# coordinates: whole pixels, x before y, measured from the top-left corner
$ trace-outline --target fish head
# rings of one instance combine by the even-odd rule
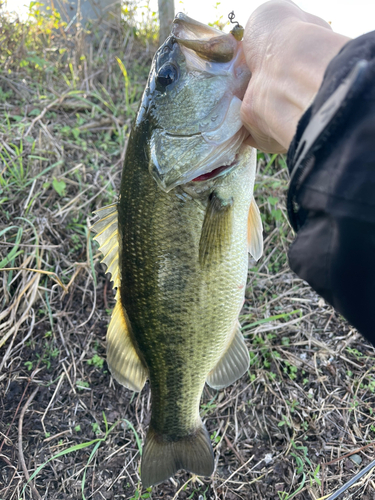
[[[167,192],[179,185],[185,184],[196,178],[226,166],[233,166],[238,150],[248,134],[240,119],[240,106],[250,78],[241,43],[231,34],[225,34],[218,30],[200,23],[179,12],[174,20],[171,34],[155,54],[146,88],[137,117],[137,123],[147,120],[148,125],[149,171],[161,189]]]

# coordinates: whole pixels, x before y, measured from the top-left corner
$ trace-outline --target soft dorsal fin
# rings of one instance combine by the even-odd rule
[[[234,199],[224,200],[214,192],[210,196],[203,223],[199,246],[199,260],[202,266],[221,259],[224,248],[230,243],[232,231],[233,213],[232,207]]]
[[[240,329],[240,325],[236,324],[233,337],[229,344],[227,349],[224,353],[215,367],[209,374],[206,381],[209,386],[215,389],[221,389],[230,385],[240,378],[248,370],[250,360],[248,351],[242,334]]]
[[[263,227],[259,210],[259,209],[253,197],[251,202],[249,211],[248,216],[248,250],[249,252],[255,260],[259,260],[263,253]]]
[[[110,370],[114,378],[120,383],[126,387],[134,391],[140,391],[144,385],[147,378],[147,369],[137,353],[132,340],[130,332],[131,327],[124,309],[122,305],[119,290],[116,295],[116,304],[112,314],[107,333],[107,362]],[[98,233],[94,238],[100,245],[99,249],[103,254],[103,259],[101,262],[105,263],[107,267],[107,272],[111,273],[111,279],[115,288],[120,288],[119,260],[118,251],[119,247],[118,242],[118,227],[117,204],[113,204],[102,208],[94,212],[101,218],[93,225],[92,230]]]

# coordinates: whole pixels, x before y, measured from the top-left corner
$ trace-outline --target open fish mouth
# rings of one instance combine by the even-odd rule
[[[216,168],[210,172],[200,175],[192,180],[192,182],[201,182],[214,179],[218,177],[222,176],[229,172],[232,168],[236,166],[238,162],[238,155],[236,155],[236,157],[234,161],[228,165],[224,165]]]

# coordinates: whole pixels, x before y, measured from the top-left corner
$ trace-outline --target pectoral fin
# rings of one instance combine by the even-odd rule
[[[121,302],[119,290],[116,295],[116,304],[112,314],[107,334],[107,360],[109,368],[114,378],[120,383],[126,387],[134,391],[140,391],[144,385],[147,377],[147,370],[137,353],[130,335],[130,326],[124,309]],[[99,249],[103,254],[103,258],[102,262],[107,265],[107,272],[111,273],[111,279],[115,288],[119,288],[120,284],[118,247],[118,228],[117,203],[109,206],[101,208],[94,213],[101,217],[93,226],[92,230],[98,233],[94,239],[100,243]]]
[[[199,259],[202,266],[221,259],[224,250],[230,243],[232,230],[233,214],[233,199],[225,200],[221,199],[214,191],[210,197],[203,224],[202,229],[199,246]]]
[[[242,376],[249,369],[249,355],[239,324],[237,324],[233,338],[228,347],[215,367],[209,374],[206,381],[209,386],[215,389],[221,389],[230,385]]]
[[[126,387],[136,392],[141,391],[146,381],[148,375],[147,370],[136,351],[130,335],[130,326],[122,306],[120,297],[118,295],[116,304],[113,311],[107,334],[107,363],[114,378],[120,383]]]
[[[253,198],[251,202],[248,217],[248,250],[249,252],[255,260],[259,260],[263,253],[263,228],[260,213],[254,198]]]

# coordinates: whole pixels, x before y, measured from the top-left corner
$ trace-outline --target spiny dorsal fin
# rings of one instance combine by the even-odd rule
[[[119,383],[132,390],[138,392],[142,389],[146,381],[148,375],[147,370],[136,351],[130,335],[130,326],[128,321],[119,296],[119,292],[116,293],[116,304],[112,314],[107,334],[107,362],[112,375]]]
[[[101,218],[92,226],[92,230],[98,234],[93,239],[99,243],[99,249],[102,253],[104,258],[101,262],[107,266],[107,270],[106,272],[111,274],[111,280],[115,288],[118,288],[120,284],[119,279],[118,247],[118,224],[117,203],[96,210],[98,211],[93,212]]]
[[[234,335],[223,355],[213,370],[209,374],[206,381],[209,386],[215,389],[221,389],[230,385],[240,378],[248,370],[250,360],[248,351],[242,334],[240,329],[240,325],[236,324]]]
[[[202,266],[221,259],[223,251],[230,243],[232,230],[233,212],[232,208],[233,204],[233,199],[225,200],[221,199],[214,191],[210,196],[202,228],[199,246],[199,260]]]
[[[117,291],[116,298],[116,304],[112,314],[107,334],[107,360],[109,368],[114,378],[120,383],[126,387],[134,391],[140,391],[144,385],[147,378],[147,370],[137,353],[130,335],[130,325],[124,309],[122,305],[119,291]],[[99,209],[95,213],[101,217],[93,226],[92,230],[98,233],[94,238],[100,245],[99,249],[103,254],[104,257],[102,261],[107,267],[107,272],[111,273],[111,278],[114,287],[119,289],[120,284],[119,267],[118,223],[117,204],[113,204]]]
[[[263,228],[260,213],[258,207],[253,197],[251,202],[248,217],[248,250],[249,252],[255,260],[259,260],[263,253]]]

